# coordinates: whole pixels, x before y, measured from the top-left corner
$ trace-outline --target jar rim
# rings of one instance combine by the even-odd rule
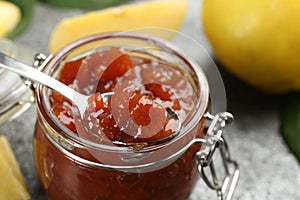
[[[62,61],[72,52],[81,46],[95,41],[108,39],[113,38],[122,38],[135,39],[150,42],[158,47],[163,49],[167,49],[173,54],[178,57],[182,60],[194,70],[197,79],[199,90],[199,96],[196,103],[194,107],[197,108],[191,117],[190,121],[180,130],[180,134],[169,141],[159,144],[148,147],[142,150],[150,151],[169,145],[178,141],[183,137],[197,125],[200,119],[202,119],[204,115],[207,110],[209,102],[209,89],[208,82],[205,75],[203,71],[197,63],[177,47],[170,42],[157,37],[139,33],[129,32],[113,32],[107,33],[97,34],[85,37],[71,43],[61,49],[57,52],[50,55],[46,61],[42,64],[41,69],[43,72],[52,74],[52,67],[58,65]],[[37,94],[37,103],[42,110],[44,110],[43,115],[48,122],[50,121],[54,123],[53,125],[64,132],[68,138],[81,144],[87,145],[93,148],[109,151],[119,152],[123,152],[132,151],[132,148],[115,146],[113,147],[97,143],[91,142],[81,138],[77,135],[68,129],[57,120],[54,115],[50,113],[45,111],[46,107],[44,107],[42,97],[45,86],[39,85],[36,90]]]

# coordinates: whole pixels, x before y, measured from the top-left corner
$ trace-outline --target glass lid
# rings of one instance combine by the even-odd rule
[[[7,120],[11,120],[17,117],[30,107],[34,101],[33,94],[30,88],[24,84],[24,80],[18,75],[12,72],[0,68],[0,125],[7,121]],[[35,52],[31,49],[24,46],[15,44],[9,40],[5,39],[0,39],[0,51],[17,59],[31,66],[34,60],[34,56]]]

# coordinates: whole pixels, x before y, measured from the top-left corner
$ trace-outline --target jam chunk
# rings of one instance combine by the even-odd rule
[[[173,136],[174,133],[178,131],[178,122],[173,118],[169,116],[169,109],[181,120],[185,117],[187,110],[193,106],[193,102],[188,97],[193,95],[191,87],[180,70],[158,60],[139,58],[119,48],[111,48],[104,51],[96,51],[83,58],[65,63],[59,76],[59,80],[82,93],[91,96],[88,103],[88,107],[84,115],[83,124],[85,133],[93,134],[99,141],[111,141],[117,144],[151,143],[165,140]],[[51,99],[54,113],[63,124],[75,133],[83,128],[74,125],[74,118],[70,103],[58,94],[53,92]],[[113,92],[113,94],[108,100],[104,100],[101,95],[106,92]]]

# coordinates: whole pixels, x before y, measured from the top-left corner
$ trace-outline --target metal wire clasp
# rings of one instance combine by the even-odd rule
[[[206,137],[207,143],[203,145],[201,150],[195,154],[195,160],[198,166],[198,171],[200,175],[209,188],[217,192],[218,200],[230,200],[236,187],[239,176],[239,170],[237,162],[231,159],[229,150],[226,142],[223,135],[223,130],[227,124],[233,120],[233,115],[227,112],[223,112],[218,114],[214,116],[208,113],[207,112],[206,116],[211,122],[208,128]],[[221,157],[221,161],[223,165],[224,169],[223,179],[220,179],[218,174],[213,160],[216,150],[219,150]],[[209,167],[211,178],[208,177],[205,168]]]
[[[32,66],[33,67],[37,69],[40,67],[47,58],[47,56],[41,53],[38,53],[34,55],[34,60]],[[20,77],[24,80],[23,81],[25,84],[26,85],[33,90],[35,90],[36,86],[36,83],[33,81],[24,77]]]

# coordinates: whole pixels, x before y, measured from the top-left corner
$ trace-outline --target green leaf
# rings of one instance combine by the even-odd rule
[[[15,37],[21,33],[27,28],[31,21],[34,14],[34,10],[35,0],[8,0],[11,2],[15,4],[20,7],[22,15],[22,17],[20,21],[15,28],[11,31],[10,31],[6,37],[11,38],[11,39]]]
[[[300,160],[300,93],[293,93],[283,97],[285,98],[282,105],[281,118],[281,132],[288,146],[292,152],[297,158],[299,162]]]
[[[118,5],[127,1],[129,0],[39,0],[42,2],[49,3],[56,6],[71,8],[91,9],[95,9],[104,8],[106,7]]]

